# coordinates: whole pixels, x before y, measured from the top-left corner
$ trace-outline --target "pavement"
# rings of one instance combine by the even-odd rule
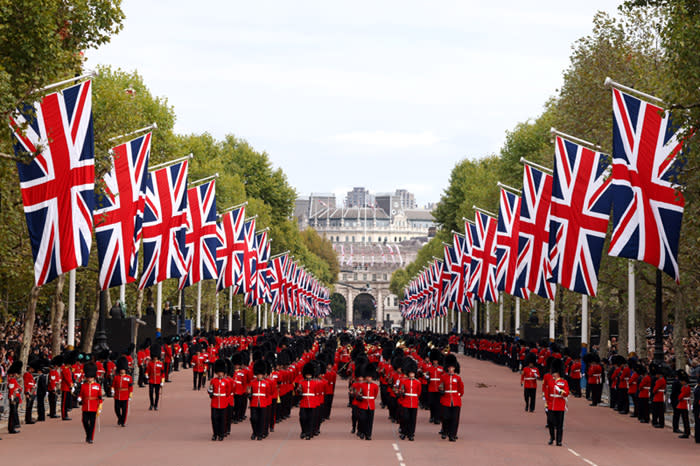
[[[72,421],[56,419],[21,427],[21,433],[16,435],[0,434],[0,453],[7,464],[54,465],[58,464],[87,465],[159,464],[191,466],[200,464],[273,465],[388,465],[392,466],[477,464],[484,465],[654,465],[695,464],[700,454],[700,446],[691,439],[679,439],[669,429],[654,429],[604,407],[590,407],[585,399],[571,399],[565,419],[563,447],[549,446],[543,407],[539,397],[535,413],[526,413],[518,375],[503,367],[487,362],[459,356],[465,388],[458,441],[453,443],[440,439],[437,426],[428,423],[428,411],[419,411],[415,442],[398,439],[397,425],[389,422],[386,411],[377,408],[372,441],[361,440],[350,433],[350,410],[347,406],[347,383],[339,379],[330,420],[322,424],[320,436],[308,441],[299,439],[298,409],[293,409],[291,418],[277,425],[276,431],[263,441],[250,441],[251,428],[247,421],[233,426],[231,435],[221,442],[211,442],[209,399],[205,391],[193,391],[191,369],[173,373],[173,382],[165,385],[160,411],[148,411],[148,389],[136,387],[125,428],[116,425],[112,399],[106,400],[94,444],[85,444],[79,409],[72,411]]]

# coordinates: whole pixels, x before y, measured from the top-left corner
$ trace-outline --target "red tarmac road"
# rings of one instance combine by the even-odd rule
[[[385,410],[376,410],[373,441],[364,441],[350,434],[350,411],[347,407],[346,382],[339,379],[331,419],[322,425],[320,436],[309,441],[299,439],[298,410],[294,409],[291,418],[278,425],[275,432],[263,441],[250,441],[250,423],[233,425],[231,435],[221,442],[212,442],[208,398],[205,391],[196,392],[191,390],[191,369],[174,373],[174,383],[166,384],[161,410],[149,412],[147,390],[136,388],[125,428],[117,427],[112,398],[106,400],[101,418],[101,431],[95,433],[95,444],[85,444],[79,409],[72,412],[72,420],[49,419],[45,422],[22,427],[19,435],[8,435],[4,424],[0,444],[0,454],[5,464],[58,465],[125,465],[129,464],[196,465],[335,465],[390,466],[479,464],[484,465],[669,465],[696,464],[700,455],[700,444],[678,438],[668,429],[654,429],[604,407],[591,408],[585,399],[571,399],[569,411],[566,415],[563,447],[549,446],[542,403],[538,397],[536,413],[525,413],[518,375],[505,368],[469,358],[460,357],[465,388],[458,442],[454,443],[439,439],[437,426],[428,424],[428,411],[419,411],[415,442],[398,440],[397,425],[389,423]]]

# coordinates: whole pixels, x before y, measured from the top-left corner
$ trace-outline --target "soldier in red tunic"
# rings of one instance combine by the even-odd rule
[[[234,373],[233,374],[233,394],[234,398],[233,413],[233,423],[236,424],[243,421],[245,416],[246,400],[246,395],[248,392],[248,386],[249,382],[247,372],[241,367],[243,359],[241,353],[234,353],[232,360]]]
[[[429,357],[432,365],[427,369],[426,376],[428,379],[428,399],[430,410],[430,422],[434,424],[440,424],[440,394],[438,390],[440,379],[444,371],[441,366],[443,359],[442,353],[438,349],[433,349],[430,353]]]
[[[567,406],[567,398],[569,395],[569,386],[565,379],[561,378],[563,369],[561,360],[555,358],[551,363],[551,367],[550,372],[552,376],[551,382],[547,384],[547,397],[550,401],[550,405],[548,411],[548,422],[550,437],[548,444],[552,445],[556,439],[557,446],[562,446],[564,416]]]
[[[72,408],[72,396],[71,392],[74,382],[73,374],[70,361],[62,360],[62,363],[60,371],[61,377],[60,387],[61,393],[61,416],[63,421],[72,420],[67,416]]]
[[[379,387],[373,380],[377,378],[376,365],[371,363],[365,366],[362,370],[364,376],[364,380],[360,385],[359,396],[362,398],[358,405],[359,416],[358,428],[360,439],[371,440],[372,435],[375,406],[375,401],[379,394]]]
[[[665,421],[664,417],[665,407],[665,402],[666,380],[663,374],[656,364],[652,363],[650,366],[649,371],[652,378],[652,385],[651,393],[652,401],[651,405],[652,415],[652,425],[656,428],[664,428]]]
[[[128,404],[133,392],[133,378],[127,373],[128,369],[128,360],[123,356],[118,359],[116,364],[117,374],[112,379],[111,391],[114,398],[114,408],[118,421],[118,425],[125,427],[128,411]]]
[[[35,369],[36,364],[39,360],[33,360],[28,365],[27,371],[23,375],[24,394],[26,403],[25,406],[25,424],[29,425],[36,423],[32,419],[32,413],[34,402],[36,398],[36,392],[37,386],[35,378],[31,371]]]
[[[524,367],[521,376],[521,384],[524,388],[525,410],[527,412],[534,412],[535,408],[537,381],[539,377],[539,372],[535,365],[536,363],[536,357],[534,353],[528,353],[525,358],[526,367]]]
[[[270,392],[270,382],[265,380],[266,366],[265,361],[259,360],[253,364],[253,372],[255,376],[248,388],[248,392],[251,398],[250,407],[250,419],[253,432],[251,436],[251,440],[262,440],[266,435],[265,429],[267,418],[267,411],[271,403]]]
[[[691,390],[689,384],[689,378],[687,374],[684,370],[678,370],[677,376],[681,386],[676,406],[674,406],[674,421],[679,422],[675,419],[678,415],[682,419],[684,427],[683,434],[678,437],[681,438],[689,438],[690,434],[689,411],[691,404]],[[696,425],[696,429],[700,426]]]
[[[62,356],[57,356],[52,359],[49,373],[47,386],[49,407],[49,418],[58,418],[56,411],[58,394],[60,393],[60,380],[61,382],[60,368],[63,360]]]
[[[406,357],[403,363],[402,370],[405,376],[398,383],[397,391],[399,405],[401,406],[400,411],[400,418],[401,432],[400,437],[403,441],[407,436],[410,442],[414,440],[418,405],[418,400],[421,390],[420,380],[416,379],[417,365],[415,361],[410,357]]]
[[[439,386],[441,394],[440,403],[442,407],[442,439],[448,438],[453,442],[457,440],[457,435],[459,423],[461,406],[461,399],[464,393],[464,386],[461,377],[458,375],[460,371],[460,367],[455,355],[450,354],[445,357],[444,366],[445,371],[441,378]]]
[[[224,360],[218,359],[214,365],[214,372],[215,376],[210,382],[208,392],[211,399],[211,419],[213,432],[212,441],[223,441],[226,430],[226,412],[228,408],[229,382],[224,377],[226,366]]]
[[[22,388],[17,379],[21,373],[22,367],[22,362],[20,361],[13,362],[8,371],[8,380],[7,384],[9,408],[8,427],[8,433],[13,434],[19,433],[18,428],[20,424],[19,417],[19,406],[22,402],[21,391],[22,393]]]
[[[150,360],[146,368],[146,376],[149,387],[149,397],[150,403],[149,410],[158,410],[158,406],[160,398],[161,390],[164,380],[164,365],[160,358],[161,358],[161,347],[157,344],[153,344],[150,349]]]
[[[311,362],[307,362],[302,369],[302,373],[304,378],[299,384],[297,391],[301,397],[299,405],[300,424],[301,430],[300,438],[310,440],[315,432],[314,427],[315,414],[314,410],[318,408],[316,400],[321,388],[318,380],[314,379],[316,371],[314,364]]]
[[[202,353],[202,349],[200,345],[195,344],[194,350],[194,355],[192,358],[193,382],[193,390],[200,390],[205,384],[205,372],[207,367],[206,356]]]
[[[102,401],[102,386],[94,380],[97,374],[97,368],[94,362],[87,362],[84,369],[85,380],[81,387],[78,401],[82,403],[82,422],[86,436],[86,442],[91,444],[93,443],[96,420],[98,413],[101,409]]]

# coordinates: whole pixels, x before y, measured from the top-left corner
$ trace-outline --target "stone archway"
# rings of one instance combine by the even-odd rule
[[[368,293],[360,293],[353,299],[353,324],[355,327],[362,326],[367,326],[376,327],[376,314],[377,304],[374,296]]]
[[[347,318],[347,301],[345,297],[341,294],[336,292],[331,294],[331,304],[330,302],[331,312],[330,317],[335,328],[341,328],[345,327]]]

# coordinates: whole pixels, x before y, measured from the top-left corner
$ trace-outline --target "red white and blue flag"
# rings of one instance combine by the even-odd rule
[[[245,215],[245,206],[240,207],[224,213],[218,226],[218,232],[220,245],[217,251],[217,268],[218,274],[217,291],[221,291],[232,286],[237,287],[243,260],[243,249],[238,247],[236,242],[238,238],[243,236],[242,234]]]
[[[497,289],[521,298],[528,299],[529,294],[526,288],[516,286],[518,255],[520,212],[521,200],[520,197],[501,188],[498,222],[496,236],[496,248],[497,266],[496,273]]]
[[[525,165],[521,205],[518,256],[518,277],[516,286],[520,288],[526,288],[531,292],[548,299],[554,299],[556,285],[548,281],[551,276],[551,269],[549,261],[549,214],[551,202],[552,184],[552,176],[541,171],[529,165]]]
[[[94,213],[97,248],[100,266],[99,279],[101,290],[135,281],[137,274],[138,256],[145,203],[146,189],[151,140],[151,132],[133,140],[112,148],[112,169],[103,177],[104,193],[97,197],[97,206]]]
[[[266,229],[256,234],[256,251],[257,255],[256,266],[256,272],[255,299],[257,304],[261,304],[264,302],[270,302],[270,295],[268,287],[268,282],[266,277],[270,252],[270,245],[267,228]]]
[[[270,294],[271,306],[271,311],[280,314],[286,312],[284,293],[286,285],[286,274],[288,255],[283,253],[282,255],[272,259],[269,266],[267,275],[268,279],[268,286]]]
[[[613,230],[609,250],[609,255],[641,260],[662,270],[679,282],[680,278],[677,259],[679,238],[685,201],[675,182],[682,164],[681,154],[683,141],[679,137],[677,129],[671,124],[670,113],[659,107],[613,88],[613,162],[611,191],[613,200]]]
[[[256,284],[257,246],[255,229],[256,223],[255,216],[244,223],[242,232],[244,244],[241,274],[240,289],[236,292],[244,294],[246,305],[251,306],[256,304],[254,292]]]
[[[481,212],[477,212],[475,222],[476,230],[477,234],[474,240],[471,252],[471,263],[469,284],[468,289],[478,297],[481,302],[489,301],[494,302],[498,302],[498,296],[496,286],[496,267],[497,263],[496,254],[496,236],[497,220],[494,218]]]
[[[458,233],[453,233],[453,249],[457,259],[456,271],[453,264],[453,271],[458,277],[458,281],[456,284],[456,292],[455,299],[456,309],[460,312],[468,312],[472,303],[471,303],[467,295],[469,294],[466,289],[469,275],[470,263],[464,261],[466,256],[471,260],[470,256],[467,256],[465,252],[466,246],[466,238]]]
[[[185,258],[185,243],[187,224],[187,185],[188,161],[186,160],[152,172],[148,177],[143,226],[143,240],[144,256],[143,271],[139,285],[141,289],[161,282],[169,278],[179,278],[187,274],[187,264]]]
[[[597,289],[599,268],[608,225],[611,205],[609,171],[605,155],[557,136],[555,142],[555,154],[552,193],[552,201],[550,209],[549,238],[550,259],[552,270],[551,280],[570,290],[595,297]]]
[[[202,280],[218,279],[217,260],[217,250],[221,244],[217,228],[217,219],[215,185],[215,179],[198,186],[188,189],[188,208],[186,238],[186,251],[187,273],[180,281],[180,290],[185,286],[191,286]]]
[[[50,94],[33,106],[26,105],[10,117],[14,151],[20,157],[36,154],[29,164],[17,163],[21,192],[34,262],[35,284],[40,286],[69,271],[87,265],[92,241],[93,211],[95,203],[94,188],[94,142],[92,118],[91,81],[86,81],[59,92]]]

